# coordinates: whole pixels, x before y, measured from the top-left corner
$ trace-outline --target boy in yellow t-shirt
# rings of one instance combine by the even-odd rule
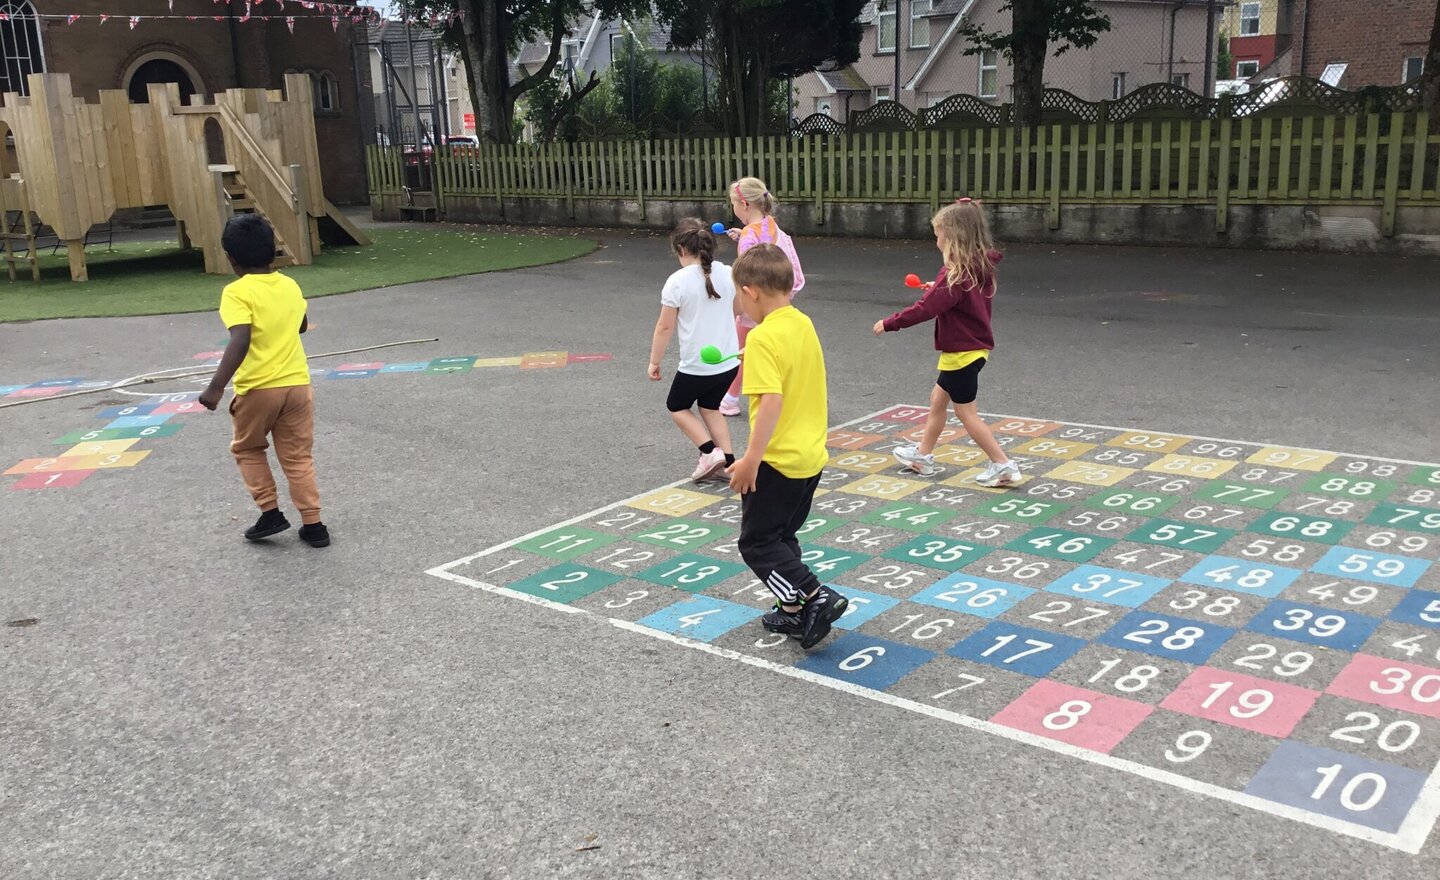
[[[208,410],[215,410],[233,376],[235,395],[230,406],[234,429],[231,447],[245,483],[262,515],[243,535],[254,542],[287,530],[291,525],[279,508],[276,485],[266,454],[271,438],[289,486],[290,495],[303,520],[298,536],[313,547],[328,547],[331,538],[320,516],[320,503],[313,460],[313,398],[308,364],[300,337],[309,328],[305,301],[297,283],[272,269],[276,248],[273,228],[259,214],[242,214],[228,220],[221,241],[238,279],[224,288],[219,313],[231,336],[211,383],[198,399]]]
[[[824,356],[811,320],[790,303],[794,274],[787,254],[774,244],[757,244],[739,257],[731,272],[743,312],[758,325],[749,332],[744,351],[743,393],[750,397],[750,439],[745,455],[729,468],[731,487],[742,495],[742,520],[738,548],[747,564],[778,598],[774,608],[761,619],[766,630],[798,638],[802,648],[811,648],[825,638],[848,605],[848,600],[821,582],[803,561],[796,531],[806,522],[827,456],[826,445],[828,416]]]

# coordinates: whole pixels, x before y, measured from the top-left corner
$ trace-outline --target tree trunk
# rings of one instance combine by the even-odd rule
[[[510,139],[510,118],[506,110],[504,98],[508,85],[508,66],[502,42],[501,16],[503,11],[501,0],[465,0],[463,6],[461,47],[464,58],[475,117],[476,135],[480,140],[493,143],[508,143]]]
[[[1013,122],[1020,125],[1037,126],[1041,123],[1041,104],[1044,87],[1044,69],[1048,44],[1048,21],[1045,0],[1013,0],[1012,26],[1014,38],[1011,60],[1014,68]]]

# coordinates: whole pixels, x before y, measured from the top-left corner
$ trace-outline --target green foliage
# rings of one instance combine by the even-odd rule
[[[1215,76],[1216,80],[1227,80],[1233,78],[1233,56],[1230,50],[1230,42],[1228,34],[1221,30],[1218,37],[1218,49],[1216,59],[1216,67]]]
[[[1108,17],[1094,6],[1093,0],[1021,0],[1021,14],[1010,31],[987,31],[968,21],[958,31],[972,43],[963,52],[968,55],[995,49],[1007,58],[1013,58],[1016,47],[1027,40],[1043,39],[1045,46],[1054,46],[1054,55],[1058,56],[1071,48],[1085,49],[1094,46],[1101,33],[1110,31],[1111,23]],[[1015,0],[1008,0],[999,7],[999,12],[1015,12]]]

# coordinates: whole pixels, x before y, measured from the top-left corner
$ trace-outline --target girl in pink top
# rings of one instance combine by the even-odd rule
[[[994,247],[983,210],[978,202],[965,198],[940,210],[931,221],[944,264],[935,281],[925,285],[925,294],[915,304],[875,323],[873,330],[877,336],[934,319],[935,350],[939,351],[939,375],[931,394],[930,408],[921,442],[894,450],[895,458],[917,473],[928,477],[940,472],[932,454],[952,407],[972,440],[990,459],[988,466],[974,478],[985,487],[1013,486],[1023,479],[1018,467],[1010,461],[985,422],[980,418],[975,400],[978,392],[978,375],[994,349],[991,314],[996,288],[996,266],[1002,257]]]
[[[753,177],[746,177],[731,183],[729,190],[731,207],[735,217],[745,224],[742,229],[728,229],[728,235],[737,245],[737,251],[741,254],[758,243],[776,244],[789,257],[795,278],[791,298],[804,287],[804,276],[791,239],[778,225],[772,215],[776,202],[763,181]],[[743,377],[743,363],[721,404],[719,412],[727,417],[740,415],[739,399]],[[742,312],[735,318],[739,344],[743,351],[748,332],[757,325]]]

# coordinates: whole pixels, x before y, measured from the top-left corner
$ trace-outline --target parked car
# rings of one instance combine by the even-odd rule
[[[444,141],[446,145],[453,147],[479,147],[479,142],[478,137],[474,135],[451,135],[445,137]]]

